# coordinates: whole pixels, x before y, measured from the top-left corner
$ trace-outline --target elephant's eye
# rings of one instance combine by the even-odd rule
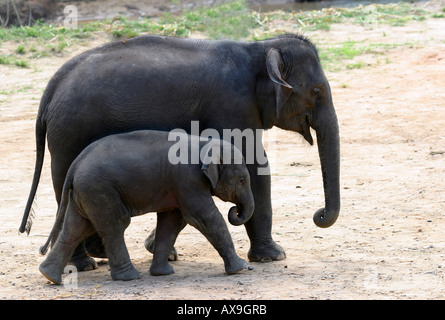
[[[239,183],[242,185],[245,184],[245,178],[243,177],[239,179]]]
[[[321,92],[320,88],[317,87],[313,89],[313,93],[316,95],[319,95]]]

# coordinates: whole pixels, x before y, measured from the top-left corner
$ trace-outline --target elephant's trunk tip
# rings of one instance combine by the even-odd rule
[[[253,212],[253,210],[246,215],[244,210],[239,210],[238,206],[234,206],[230,208],[228,215],[228,219],[231,224],[235,226],[238,226],[246,223],[250,218]]]
[[[338,211],[334,213],[327,214],[325,208],[320,208],[322,209],[317,210],[313,217],[314,224],[321,228],[327,228],[333,225],[336,221],[338,217],[339,213]]]

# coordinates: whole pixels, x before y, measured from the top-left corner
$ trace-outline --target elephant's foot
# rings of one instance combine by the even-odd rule
[[[251,243],[251,247],[248,253],[248,257],[249,261],[254,262],[269,262],[278,260],[282,260],[286,258],[286,255],[284,250],[281,246],[277,244],[272,240],[267,243],[255,244]]]
[[[152,263],[151,267],[150,268],[150,274],[154,276],[158,276],[167,275],[173,274],[175,272],[173,267],[167,262],[165,263]]]
[[[78,256],[73,256],[70,261],[69,264],[74,265],[77,269],[79,272],[84,271],[88,271],[93,270],[98,268],[97,262],[92,258],[86,255],[82,255]]]
[[[154,237],[154,233],[153,233],[148,236],[144,242],[144,247],[145,245],[146,250],[153,254],[154,252],[155,244]],[[174,246],[170,251],[168,258],[168,261],[177,261],[178,259],[178,254]]]
[[[111,271],[111,278],[114,280],[128,281],[133,280],[140,278],[140,274],[139,273],[132,263],[131,262],[124,267],[117,270],[113,269]]]
[[[46,259],[39,267],[39,271],[50,281],[56,284],[60,285],[62,282],[62,273],[54,264],[46,262]]]
[[[233,258],[225,260],[225,270],[228,275],[234,274],[247,268],[249,266],[248,265],[247,261],[237,256],[233,257]]]

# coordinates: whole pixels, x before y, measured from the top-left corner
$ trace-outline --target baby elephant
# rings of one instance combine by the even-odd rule
[[[139,274],[131,262],[124,240],[124,232],[130,223],[131,218],[149,212],[157,212],[157,229],[153,259],[149,272],[153,275],[165,275],[175,272],[168,262],[168,255],[181,229],[188,223],[204,234],[223,259],[226,273],[233,274],[247,267],[247,262],[236,254],[233,243],[225,222],[213,200],[212,195],[237,204],[229,210],[228,221],[235,225],[241,225],[250,218],[254,210],[254,203],[249,174],[240,151],[228,142],[215,139],[209,140],[185,134],[176,134],[180,142],[187,142],[186,148],[178,148],[178,142],[168,140],[169,132],[143,130],[108,136],[89,145],[73,162],[67,174],[55,223],[47,242],[40,250],[44,255],[51,241],[54,245],[48,256],[41,264],[39,269],[44,276],[56,284],[61,284],[61,276],[75,249],[84,239],[97,231],[104,243],[113,280],[130,280],[138,278]],[[187,163],[177,162],[178,150],[181,156]],[[199,160],[193,154],[193,150],[199,152]]]

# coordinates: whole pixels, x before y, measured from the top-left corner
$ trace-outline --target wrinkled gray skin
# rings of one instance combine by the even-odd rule
[[[168,262],[167,258],[179,232],[188,223],[203,233],[223,258],[226,272],[231,275],[247,267],[247,262],[236,254],[233,243],[225,222],[213,200],[212,195],[237,204],[229,210],[229,221],[235,225],[242,225],[251,217],[254,210],[254,201],[250,186],[250,177],[242,156],[241,152],[229,143],[218,140],[206,141],[196,136],[182,135],[191,139],[190,144],[196,142],[202,155],[199,164],[172,164],[168,154],[175,141],[168,141],[168,132],[143,130],[109,136],[93,143],[84,150],[73,163],[68,171],[55,224],[47,242],[41,249],[42,255],[46,252],[50,242],[55,243],[47,258],[40,266],[40,270],[45,277],[56,284],[60,284],[63,270],[79,243],[96,231],[101,236],[108,256],[112,280],[131,280],[139,277],[139,273],[132,264],[124,241],[124,232],[130,223],[131,218],[148,212],[158,212],[157,229],[153,260],[150,269],[151,275],[166,275],[174,272],[173,268]],[[222,163],[223,155],[230,152],[232,156],[230,163]],[[234,161],[235,155],[239,161]]]
[[[201,130],[212,128],[218,131],[222,138],[224,129],[269,129],[274,126],[299,133],[312,145],[311,127],[316,133],[324,187],[325,205],[314,214],[314,221],[317,226],[325,228],[334,224],[340,212],[340,194],[339,183],[340,161],[339,130],[329,84],[323,72],[315,46],[301,35],[285,35],[258,42],[212,41],[154,36],[149,35],[105,44],[75,57],[62,66],[49,83],[42,97],[36,123],[36,164],[34,176],[20,231],[27,231],[28,216],[38,184],[43,163],[46,136],[51,157],[51,171],[56,198],[59,204],[66,172],[78,154],[90,143],[107,135],[141,129],[150,129],[166,131],[179,128],[189,131],[191,120],[198,120]],[[262,165],[257,161],[248,165],[255,202],[255,213],[245,225],[250,241],[248,256],[250,261],[265,261],[285,259],[285,251],[271,239],[272,215],[270,176],[256,173]],[[94,260],[85,255],[82,243],[71,260],[81,271],[94,267]],[[92,256],[105,256],[99,245],[87,247]],[[246,148],[242,150],[246,160]]]

